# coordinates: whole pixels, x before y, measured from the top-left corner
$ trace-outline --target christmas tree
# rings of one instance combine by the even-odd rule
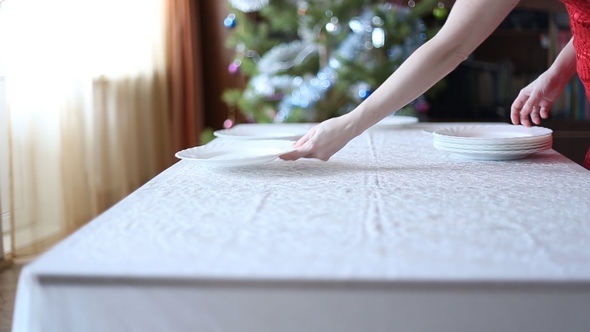
[[[447,10],[442,2],[429,0],[401,2],[377,0],[229,0],[231,12],[224,21],[225,27],[233,30],[226,46],[235,50],[235,60],[227,67],[230,74],[246,76],[248,84],[242,89],[230,89],[224,92],[223,98],[230,108],[230,117],[224,125],[227,129],[235,123],[235,112],[239,112],[247,122],[316,122],[348,112],[370,95],[411,53],[435,33],[446,16]],[[422,96],[406,107],[409,112],[425,111],[428,102]],[[426,25],[424,17],[434,17],[434,24]]]

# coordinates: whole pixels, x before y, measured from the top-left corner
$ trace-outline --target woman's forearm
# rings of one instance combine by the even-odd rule
[[[576,53],[573,44],[573,37],[570,40],[558,55],[548,70],[548,73],[562,84],[565,85],[573,76],[577,72],[576,63]]]
[[[456,68],[476,47],[492,33],[519,1],[513,0],[457,0],[454,5],[445,24],[436,36],[427,42],[417,50],[368,98],[349,114],[354,132],[359,134],[385,117],[403,107],[426,91]]]
[[[466,59],[466,55],[455,53],[442,51],[437,41],[433,39],[422,47],[414,52],[410,58],[397,70],[365,101],[354,111],[358,113],[359,118],[363,118],[362,131],[371,126],[386,116],[408,104],[422,94],[457,67],[460,63]]]

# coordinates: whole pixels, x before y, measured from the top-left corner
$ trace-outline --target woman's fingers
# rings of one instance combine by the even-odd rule
[[[308,156],[309,152],[305,143],[301,146],[297,147],[297,149],[291,152],[284,154],[280,156],[279,157],[284,160],[296,160]]]
[[[540,111],[540,115],[542,119],[547,119],[549,116],[550,107],[548,107],[542,106]]]
[[[549,107],[543,106],[532,105],[528,102],[520,107],[521,104],[516,102],[512,105],[511,112],[511,120],[513,124],[521,124],[525,126],[540,125],[542,120],[543,119],[547,119],[549,116]]]
[[[280,158],[286,160],[296,160],[302,158],[314,158],[326,161],[330,159],[332,155],[338,151],[351,139],[349,130],[347,131],[348,126],[343,121],[343,117],[329,119],[323,122],[310,129],[303,137],[293,144],[294,151],[281,155]]]
[[[294,151],[281,155],[280,158],[284,160],[296,160],[302,158],[314,158],[319,159],[327,162],[333,153],[327,152],[331,150],[327,147],[324,147],[323,150],[318,151],[318,150],[312,139],[308,139]]]
[[[536,106],[532,106],[532,110],[530,116],[531,119],[533,123],[538,125],[539,124],[541,123],[540,111],[540,107]]]
[[[293,143],[293,147],[297,150],[281,155],[280,158],[286,160],[296,160],[300,158],[305,157],[308,152],[307,151],[307,150],[303,148],[305,145],[315,133],[315,128],[312,128],[303,136],[300,139]]]
[[[512,123],[516,125],[521,123],[521,112],[526,103],[528,96],[523,94],[522,91],[517,98],[514,101],[511,107],[511,119]]]
[[[539,110],[535,103],[536,102],[533,98],[529,98],[525,104],[520,112],[520,120],[522,125],[529,127],[533,125],[532,121],[531,120],[535,121],[535,119],[539,114]]]
[[[286,160],[296,160],[300,158],[305,157],[308,153],[308,146],[307,144],[309,141],[310,132],[309,132],[293,144],[293,146],[295,149],[294,151],[281,155],[280,158]]]
[[[511,119],[512,123],[516,125],[520,124],[520,108],[517,108],[513,105],[511,109]]]
[[[533,124],[538,125],[541,123],[541,117],[546,118],[548,114],[548,107],[544,106],[541,106],[541,104],[546,104],[543,99],[538,89],[534,89],[526,99],[526,101],[520,111],[520,121],[522,125],[529,127],[533,125]]]
[[[542,119],[547,119],[549,114],[549,107],[543,106],[532,106],[532,111],[530,116],[534,124],[539,125],[541,124]]]

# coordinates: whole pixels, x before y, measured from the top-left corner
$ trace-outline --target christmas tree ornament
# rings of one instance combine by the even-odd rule
[[[300,16],[305,16],[307,13],[309,5],[307,1],[298,1],[297,4],[297,14]]]
[[[445,19],[448,15],[448,10],[443,2],[439,2],[437,6],[433,11],[433,16],[438,19],[440,20]]]
[[[388,49],[386,53],[390,61],[397,61],[401,59],[403,59],[402,58],[404,51],[402,46],[400,45],[395,45]]]
[[[227,129],[232,128],[234,125],[234,120],[227,118],[229,119],[224,120],[223,125],[224,128]]]
[[[376,48],[380,48],[384,47],[386,40],[385,41],[386,35],[385,30],[381,27],[384,25],[384,21],[379,16],[375,15],[376,16],[373,16],[371,20],[372,32],[371,38],[372,42],[372,46]]]
[[[370,89],[362,88],[358,91],[358,95],[361,100],[365,100],[366,99],[371,95],[372,91]]]
[[[252,59],[252,61],[257,62],[260,60],[260,56],[256,51],[252,50],[248,50],[244,52],[245,56]]]
[[[421,96],[417,98],[414,103],[414,108],[418,113],[422,114],[426,114],[428,113],[430,109],[430,105],[429,103],[424,96]]]
[[[372,26],[376,27],[380,27],[384,25],[384,22],[382,18],[378,16],[373,16],[371,20],[371,22]],[[389,5],[388,7],[390,7]]]
[[[233,75],[236,75],[240,73],[240,67],[242,63],[241,60],[237,59],[236,58],[228,67],[228,72]]]
[[[372,34],[372,46],[376,48],[380,48],[384,46],[385,44],[385,32],[382,28],[378,27],[373,29]]]
[[[224,19],[223,23],[226,28],[231,29],[235,28],[237,24],[237,20],[235,14],[231,13]]]
[[[329,20],[327,24],[326,22],[325,28],[326,32],[327,32],[332,35],[336,35],[340,33],[342,30],[340,23],[338,18],[334,16],[333,12],[331,10],[327,10],[326,12],[325,10],[325,15]]]
[[[290,91],[300,83],[301,79],[286,75],[282,75],[278,76],[274,75],[268,75],[259,75],[251,79],[244,93],[248,96],[254,97],[259,96],[269,101],[276,101],[282,99],[286,91]]]
[[[356,34],[361,34],[363,33],[365,29],[365,25],[361,20],[361,18],[357,17],[355,17],[349,21],[349,28]]]
[[[269,1],[270,0],[230,0],[230,2],[231,6],[243,12],[253,12],[258,11],[267,5],[268,5]]]
[[[325,25],[325,30],[329,33],[333,35],[336,35],[343,31],[340,24],[338,18],[334,17],[332,17],[329,22]]]
[[[311,42],[295,41],[294,42],[281,44],[268,51],[257,63],[257,67],[260,72],[266,74],[277,73],[301,65],[309,56],[318,52],[317,44]]]
[[[223,127],[226,129],[232,128],[235,124],[235,105],[230,105],[228,111],[228,117],[223,123]]]

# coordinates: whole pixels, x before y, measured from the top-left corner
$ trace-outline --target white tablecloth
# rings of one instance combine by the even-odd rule
[[[420,130],[442,124],[418,124],[406,129],[371,129],[348,144],[327,163],[316,160],[276,161],[251,167],[231,169],[209,169],[187,160],[181,160],[23,269],[18,287],[13,331],[389,331],[588,331],[590,306],[590,172],[552,150],[515,161],[472,161],[459,159],[432,147],[432,137]]]

